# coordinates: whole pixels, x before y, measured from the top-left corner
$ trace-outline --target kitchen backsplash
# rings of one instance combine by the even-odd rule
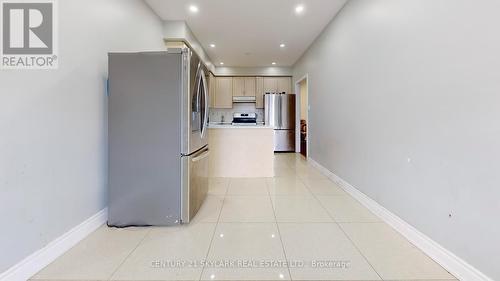
[[[231,109],[225,109],[211,108],[209,116],[209,122],[215,123],[216,122],[221,122],[223,116],[224,123],[232,123],[233,113],[238,112],[250,113],[255,112],[257,115],[257,122],[264,122],[264,109],[255,109],[255,104],[249,103],[235,103]]]

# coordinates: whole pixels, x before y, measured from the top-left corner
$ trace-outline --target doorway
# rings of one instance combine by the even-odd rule
[[[301,153],[304,157],[308,158],[308,130],[309,120],[308,115],[309,111],[308,94],[308,77],[307,75],[298,80],[295,85],[295,89],[297,94],[297,105],[296,110],[297,121],[296,148],[297,146],[296,152]]]

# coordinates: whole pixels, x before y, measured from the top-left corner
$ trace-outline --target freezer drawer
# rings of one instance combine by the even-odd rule
[[[210,152],[207,145],[205,147],[191,155],[181,157],[182,165],[182,184],[181,207],[181,213],[182,223],[188,223],[197,213],[204,201],[208,192],[208,167],[209,161],[208,157]]]
[[[295,130],[274,130],[274,151],[277,152],[294,152],[295,150]]]

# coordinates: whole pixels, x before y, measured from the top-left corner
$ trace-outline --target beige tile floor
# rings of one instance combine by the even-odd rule
[[[456,280],[450,274],[318,171],[299,154],[275,154],[276,177],[244,179],[214,178],[210,180],[209,194],[201,210],[189,225],[170,227],[133,228],[119,229],[103,226],[33,277],[32,280],[249,280]]]

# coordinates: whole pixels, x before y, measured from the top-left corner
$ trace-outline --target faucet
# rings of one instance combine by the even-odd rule
[[[224,123],[224,117],[225,119],[224,115],[221,115],[221,121],[219,122]]]

